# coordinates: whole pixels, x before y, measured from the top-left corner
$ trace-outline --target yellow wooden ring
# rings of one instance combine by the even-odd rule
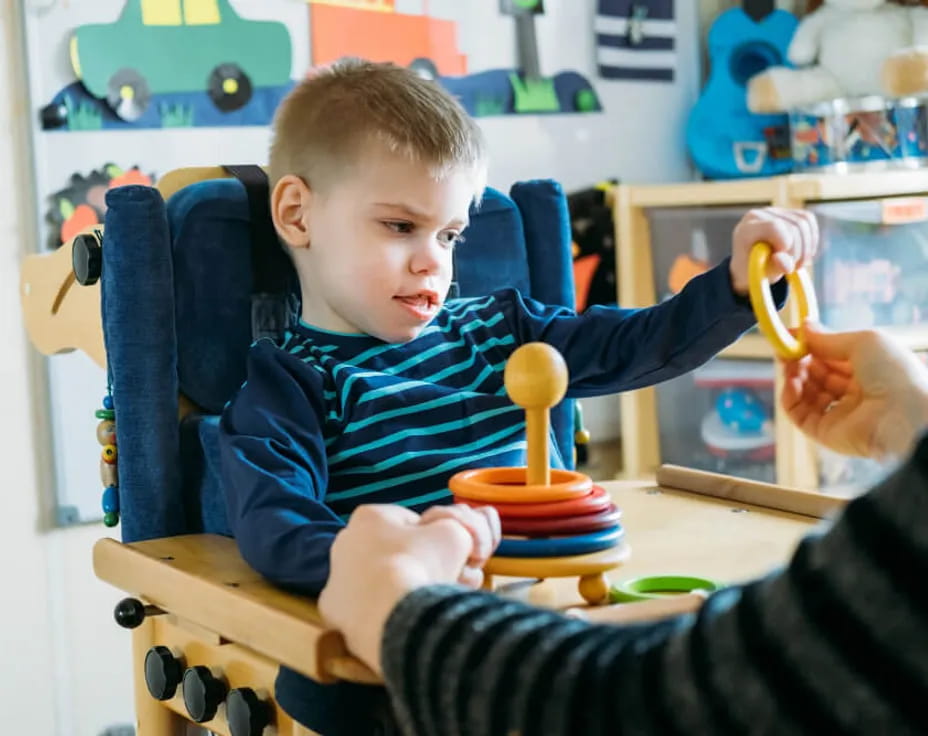
[[[616,547],[584,555],[550,558],[514,558],[492,557],[488,560],[483,569],[487,574],[517,577],[540,578],[566,577],[599,573],[614,569],[622,565],[630,556],[630,547],[623,543]]]
[[[550,473],[551,481],[550,485],[526,485],[527,469],[524,467],[497,467],[495,468],[480,468],[459,472],[450,478],[449,487],[455,496],[468,500],[489,503],[527,503],[550,502],[568,500],[584,496],[592,492],[592,481],[590,477],[578,472],[560,469],[551,469]]]
[[[797,360],[808,353],[804,332],[800,328],[798,339],[791,334],[778,316],[767,276],[767,266],[773,250],[769,244],[760,242],[752,248],[749,260],[749,296],[760,330],[771,343],[776,353],[785,360]],[[793,294],[798,301],[800,325],[807,319],[818,320],[818,308],[813,285],[806,269],[800,269],[786,275]]]

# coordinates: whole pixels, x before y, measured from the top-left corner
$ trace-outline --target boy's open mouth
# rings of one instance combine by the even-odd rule
[[[439,306],[439,298],[437,292],[429,290],[425,290],[403,295],[398,295],[393,298],[400,302],[416,314],[424,318],[430,316],[436,312]]]
[[[438,296],[436,292],[430,291],[421,291],[412,294],[404,295],[399,295],[394,298],[412,306],[424,308],[435,308],[438,304]]]

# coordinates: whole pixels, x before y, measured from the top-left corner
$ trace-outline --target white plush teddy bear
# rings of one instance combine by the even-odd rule
[[[900,96],[928,90],[928,9],[920,5],[898,4],[882,0],[824,0],[824,4],[801,20],[788,50],[788,59],[799,68],[771,67],[750,79],[748,91],[748,107],[755,113],[778,112],[830,99],[868,95]]]

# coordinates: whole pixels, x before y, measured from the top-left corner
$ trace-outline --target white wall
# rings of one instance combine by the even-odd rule
[[[44,364],[26,342],[19,303],[19,264],[25,253],[33,251],[34,223],[27,125],[33,116],[24,80],[21,22],[17,0],[0,1],[0,203],[0,386],[0,404],[4,421],[0,433],[0,465],[5,469],[0,504],[0,558],[3,562],[0,601],[0,646],[4,664],[0,669],[0,731],[11,736],[97,736],[108,724],[132,722],[129,635],[115,627],[110,613],[119,593],[93,578],[90,553],[93,542],[102,535],[100,525],[52,531],[48,523],[52,477],[47,466],[48,455],[36,450],[49,441],[42,392]]]

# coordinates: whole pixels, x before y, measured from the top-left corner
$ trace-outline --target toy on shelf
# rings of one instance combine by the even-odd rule
[[[924,48],[928,41],[928,8],[913,5],[905,0],[824,0],[824,3],[809,3],[815,9],[801,20],[787,51],[788,61],[799,68],[793,69],[782,66],[772,66],[751,79],[748,88],[748,106],[756,113],[769,113],[789,110],[833,99],[874,95],[893,97],[907,96],[928,91],[928,52]]]
[[[604,490],[594,485],[588,476],[578,472],[550,468],[548,447],[549,425],[548,410],[559,402],[566,392],[568,377],[564,360],[554,348],[543,343],[527,343],[514,352],[507,363],[504,376],[507,393],[514,402],[525,409],[528,463],[526,468],[510,467],[473,469],[454,474],[449,484],[456,501],[474,505],[492,505],[499,511],[504,539],[485,567],[486,587],[492,587],[492,575],[539,578],[579,576],[579,594],[590,604],[604,603],[609,595],[609,584],[604,573],[621,565],[629,553],[620,521],[620,513]]]
[[[818,308],[814,290],[808,273],[804,268],[789,273],[786,277],[798,304],[799,317],[798,334],[794,337],[779,318],[773,299],[767,274],[768,263],[772,253],[772,247],[766,243],[756,243],[752,250],[749,263],[749,288],[750,300],[761,331],[772,345],[777,355],[786,360],[797,360],[807,354],[808,350],[801,325],[808,319],[818,321]]]
[[[720,356],[691,372],[663,384],[656,393],[656,409],[662,462],[771,483],[775,476],[776,447],[775,400],[775,366],[771,360]],[[629,541],[638,554],[633,534]],[[626,525],[633,523],[625,512]]]
[[[706,178],[733,178],[787,173],[792,168],[787,116],[777,111],[772,114],[758,114],[748,108],[747,88],[748,80],[768,67],[785,63],[786,51],[797,24],[795,16],[784,10],[774,8],[773,0],[742,0],[741,6],[726,10],[716,19],[709,32],[710,77],[690,115],[686,131],[687,146],[694,163]]]
[[[790,110],[792,157],[797,170],[846,172],[894,167],[913,168],[928,165],[928,100],[924,96],[893,99],[876,96],[859,98],[838,98]]]
[[[766,361],[714,361],[714,362],[694,372],[694,383],[697,388],[712,391],[714,395],[711,407],[704,415],[700,424],[700,438],[709,454],[717,460],[716,469],[727,470],[729,465],[747,465],[772,462],[775,456],[775,438],[772,411],[772,394],[774,387],[773,365]]]

